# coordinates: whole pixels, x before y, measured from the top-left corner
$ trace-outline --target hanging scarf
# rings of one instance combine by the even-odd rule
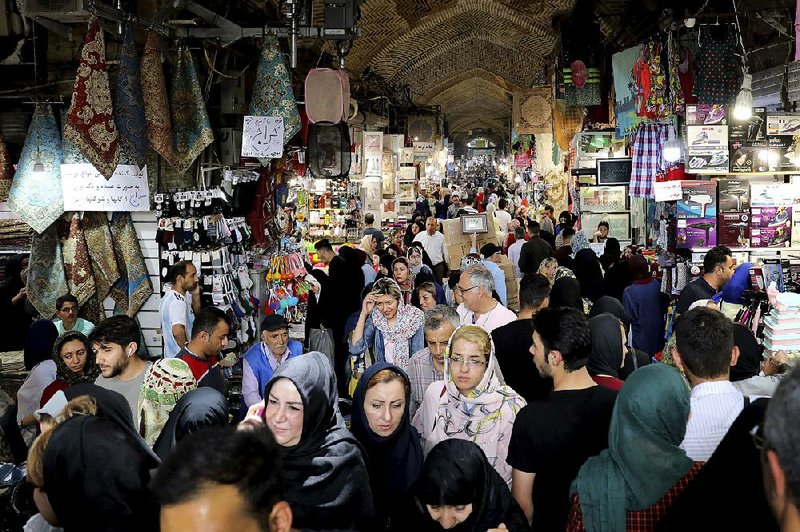
[[[178,171],[183,172],[187,170],[204,150],[208,146],[214,142],[214,136],[209,120],[199,81],[191,54],[187,47],[181,47],[178,51],[171,90],[170,108],[172,113],[173,129],[173,142],[175,153],[173,165]]]
[[[8,204],[13,212],[40,234],[64,213],[63,194],[60,173],[62,151],[61,136],[49,105],[37,104],[9,194]],[[34,165],[40,161],[44,167],[44,173],[34,172]]]
[[[288,379],[296,388],[303,401],[303,427],[300,441],[297,445],[281,448],[285,477],[285,497],[295,513],[293,527],[303,530],[368,530],[365,522],[372,514],[372,501],[367,473],[357,441],[347,429],[338,409],[338,397],[335,377],[327,356],[319,352],[311,352],[288,360],[281,364],[265,387],[264,396],[268,396],[273,385],[278,379]]]
[[[125,162],[142,168],[146,163],[148,143],[142,88],[140,80],[140,67],[136,47],[134,27],[131,23],[125,25],[123,36],[123,41],[119,59],[120,65],[114,97],[114,113],[115,122],[119,135],[120,148]]]
[[[113,116],[111,95],[105,57],[105,44],[102,30],[97,19],[91,19],[81,53],[81,58],[77,73],[71,104],[65,129],[65,137],[70,139],[81,151],[88,160],[106,179],[110,179],[114,172],[119,161],[118,136]]]
[[[111,228],[111,233],[114,246],[114,252],[117,258],[121,276],[111,289],[110,295],[115,302],[117,307],[128,316],[133,317],[145,302],[153,293],[153,289],[135,229],[129,212],[117,212],[112,215]]]
[[[65,274],[70,293],[77,298],[79,307],[83,306],[96,293],[96,286],[84,232],[82,230],[80,217],[78,213],[73,213],[62,235],[61,241]]]
[[[384,336],[384,356],[385,361],[396,365],[405,371],[408,371],[409,359],[411,355],[409,345],[409,341],[424,324],[424,313],[419,309],[410,305],[406,305],[403,301],[399,300],[394,325],[390,325],[385,317],[377,308],[372,311],[372,319],[375,326]]]
[[[98,323],[105,319],[104,302],[112,287],[120,278],[120,272],[114,252],[114,244],[108,224],[108,219],[105,212],[86,212],[82,222],[82,226],[86,241],[91,262],[92,271],[96,287],[95,297],[88,302],[83,312],[88,319],[94,323]]]
[[[56,315],[56,299],[68,293],[61,247],[56,224],[52,224],[40,234],[34,234],[31,249],[28,277],[27,291],[28,299],[31,303],[42,316],[49,319]]]
[[[663,364],[653,364],[638,369],[631,374],[617,397],[609,430],[609,448],[589,459],[581,468],[570,490],[571,495],[577,492],[586,532],[614,532],[625,529],[626,512],[643,510],[652,506],[679,480],[689,471],[693,462],[679,446],[685,435],[690,403],[690,393],[685,381],[676,370]]]
[[[367,368],[359,379],[353,398],[353,406],[351,416],[351,431],[362,445],[369,475],[372,493],[379,519],[384,524],[397,500],[403,497],[419,476],[424,457],[417,430],[410,425],[410,382],[407,374],[398,367],[385,362],[378,362]],[[365,411],[369,407],[365,404],[368,382],[381,370],[389,370],[402,377],[406,391],[403,418],[394,433],[385,437],[377,435],[370,427]]]
[[[52,356],[57,368],[56,379],[70,386],[83,383],[92,384],[100,374],[100,370],[96,363],[95,354],[91,344],[83,333],[76,331],[67,331],[57,338],[53,347]],[[65,344],[76,340],[82,342],[86,351],[86,360],[81,374],[74,373],[66,364],[61,355],[61,350]]]
[[[165,81],[161,59],[161,54],[158,35],[151,31],[147,37],[141,61],[140,77],[147,135],[150,147],[168,162],[172,161],[174,157],[173,134]]]
[[[439,399],[433,412],[427,413],[421,409],[423,417],[433,414],[431,435],[424,434],[426,441],[426,449],[430,451],[430,446],[446,439],[454,438],[472,441],[481,447],[490,463],[506,482],[510,484],[511,474],[511,467],[506,461],[511,432],[516,415],[526,402],[518,393],[502,382],[495,354],[495,348],[490,336],[490,351],[485,371],[481,380],[467,398],[461,394],[452,378],[449,355],[452,351],[454,332],[450,340],[445,361],[445,391]],[[455,331],[465,327],[483,330],[476,326],[466,324]],[[428,426],[423,419],[423,425]]]
[[[279,42],[277,37],[272,35],[264,37],[262,44],[262,52],[254,85],[249,112],[253,116],[281,116],[284,120],[284,144],[288,143],[295,134],[300,130],[301,121],[294,94],[290,75],[280,50]]]
[[[11,172],[11,165],[7,145],[3,136],[0,133],[0,202],[7,201],[10,188],[12,183]]]
[[[141,387],[139,398],[138,407],[140,422],[139,432],[151,448],[155,443],[177,403],[187,392],[198,387],[190,366],[180,358],[165,358],[157,361],[148,368]]]

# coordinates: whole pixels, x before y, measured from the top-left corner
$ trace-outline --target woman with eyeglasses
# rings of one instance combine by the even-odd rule
[[[620,390],[625,382],[619,378],[620,371],[624,365],[627,350],[626,343],[626,336],[623,324],[617,317],[609,313],[603,313],[590,318],[588,322],[591,330],[592,338],[592,349],[587,364],[587,368],[593,380],[599,385],[614,390]]]
[[[527,403],[518,393],[503,383],[494,353],[494,346],[489,335],[483,328],[472,325],[464,325],[454,332],[449,342],[445,366],[445,381],[434,382],[426,390],[423,401],[414,418],[413,425],[421,434],[426,452],[430,451],[437,443],[450,438],[472,441],[481,447],[490,463],[506,483],[510,485],[512,468],[507,462],[508,446],[514,421],[518,412]]]
[[[421,310],[405,303],[401,289],[393,279],[383,278],[375,282],[371,291],[364,299],[359,317],[349,343],[350,355],[358,356],[369,348],[372,352],[374,362],[387,362],[398,366],[407,372],[410,358],[416,352],[424,348],[424,315]]]

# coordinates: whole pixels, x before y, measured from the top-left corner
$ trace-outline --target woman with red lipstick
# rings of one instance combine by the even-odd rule
[[[511,466],[507,463],[508,445],[514,421],[518,412],[527,403],[520,395],[501,380],[494,352],[494,346],[488,333],[479,326],[465,325],[456,330],[450,339],[445,366],[445,381],[434,382],[426,390],[423,401],[414,418],[413,425],[422,435],[424,447],[427,452],[441,441],[452,438],[472,441],[482,448],[490,463],[508,485],[511,480]]]

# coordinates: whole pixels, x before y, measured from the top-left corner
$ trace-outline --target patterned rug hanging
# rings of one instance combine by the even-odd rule
[[[8,196],[12,181],[12,173],[8,150],[4,137],[0,133],[0,202],[8,200]]]
[[[300,130],[301,121],[292,86],[291,77],[280,49],[278,38],[274,36],[266,36],[262,42],[262,51],[252,95],[249,116],[280,116],[284,118],[284,144],[288,143],[295,134]]]
[[[31,251],[27,284],[27,295],[30,302],[43,317],[48,319],[54,317],[56,313],[56,299],[68,293],[61,247],[58,235],[57,224],[52,224],[40,234],[34,234],[31,246]]]
[[[166,160],[171,163],[174,157],[173,134],[165,81],[161,59],[161,54],[158,35],[154,32],[149,32],[146,40],[143,54],[141,60],[141,84],[147,133],[150,147]]]
[[[90,258],[98,297],[101,301],[105,299],[112,287],[120,278],[120,271],[115,254],[113,252],[114,247],[106,212],[85,212],[82,224]]]
[[[110,296],[116,304],[115,314],[118,309],[132,318],[153,293],[153,287],[146,266],[137,235],[130,216],[129,212],[117,212],[112,215],[111,226],[111,232],[115,254],[117,258],[121,276],[111,289]]]
[[[178,171],[182,172],[188,169],[205,148],[214,142],[213,131],[211,127],[197,74],[191,54],[187,47],[181,47],[178,52],[171,91],[171,96],[170,106],[172,114],[174,147],[175,153],[173,165]]]
[[[119,146],[117,130],[114,122],[108,74],[105,59],[105,45],[102,31],[97,20],[93,19],[90,23],[81,53],[81,57],[75,82],[71,106],[68,112],[68,122],[65,128],[65,137],[69,138],[81,151],[90,163],[107,179],[111,179],[119,160]]]
[[[41,233],[64,213],[63,193],[60,175],[62,153],[61,136],[50,106],[39,103],[36,107],[9,194],[9,208],[37,232]],[[36,171],[36,163],[42,163],[41,171]]]
[[[140,67],[136,47],[134,28],[132,24],[127,24],[124,31],[123,42],[119,58],[120,64],[114,97],[114,117],[119,136],[121,155],[126,163],[135,165],[141,168],[146,162],[148,144],[142,88],[140,81]]]
[[[67,219],[62,219],[61,242],[65,275],[69,292],[77,298],[80,308],[95,295],[96,286],[86,240],[81,224],[80,215],[76,212]]]

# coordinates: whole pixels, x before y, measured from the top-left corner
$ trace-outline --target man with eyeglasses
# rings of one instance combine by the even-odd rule
[[[78,317],[79,306],[77,298],[71,294],[67,294],[56,299],[56,308],[59,319],[54,320],[59,336],[65,332],[74,330],[82,333],[87,336],[91,333],[95,326],[92,322]]]
[[[446,305],[437,305],[425,313],[424,334],[427,347],[414,354],[409,361],[409,377],[411,388],[410,419],[414,414],[424,398],[425,391],[432,382],[444,380],[445,355],[449,340],[454,331],[460,326],[460,317],[453,308]]]
[[[693,303],[699,300],[711,299],[717,292],[721,290],[732,277],[735,269],[735,261],[732,256],[731,249],[721,244],[709,250],[704,257],[703,266],[703,275],[685,286],[682,290],[676,306],[676,312],[680,314],[687,312]]]
[[[463,308],[459,313],[462,317],[461,324],[466,325],[475,325],[481,327],[489,333],[497,328],[512,322],[516,319],[516,315],[493,297],[492,293],[495,287],[493,276],[483,264],[473,264],[462,271],[457,287],[463,300]]]

